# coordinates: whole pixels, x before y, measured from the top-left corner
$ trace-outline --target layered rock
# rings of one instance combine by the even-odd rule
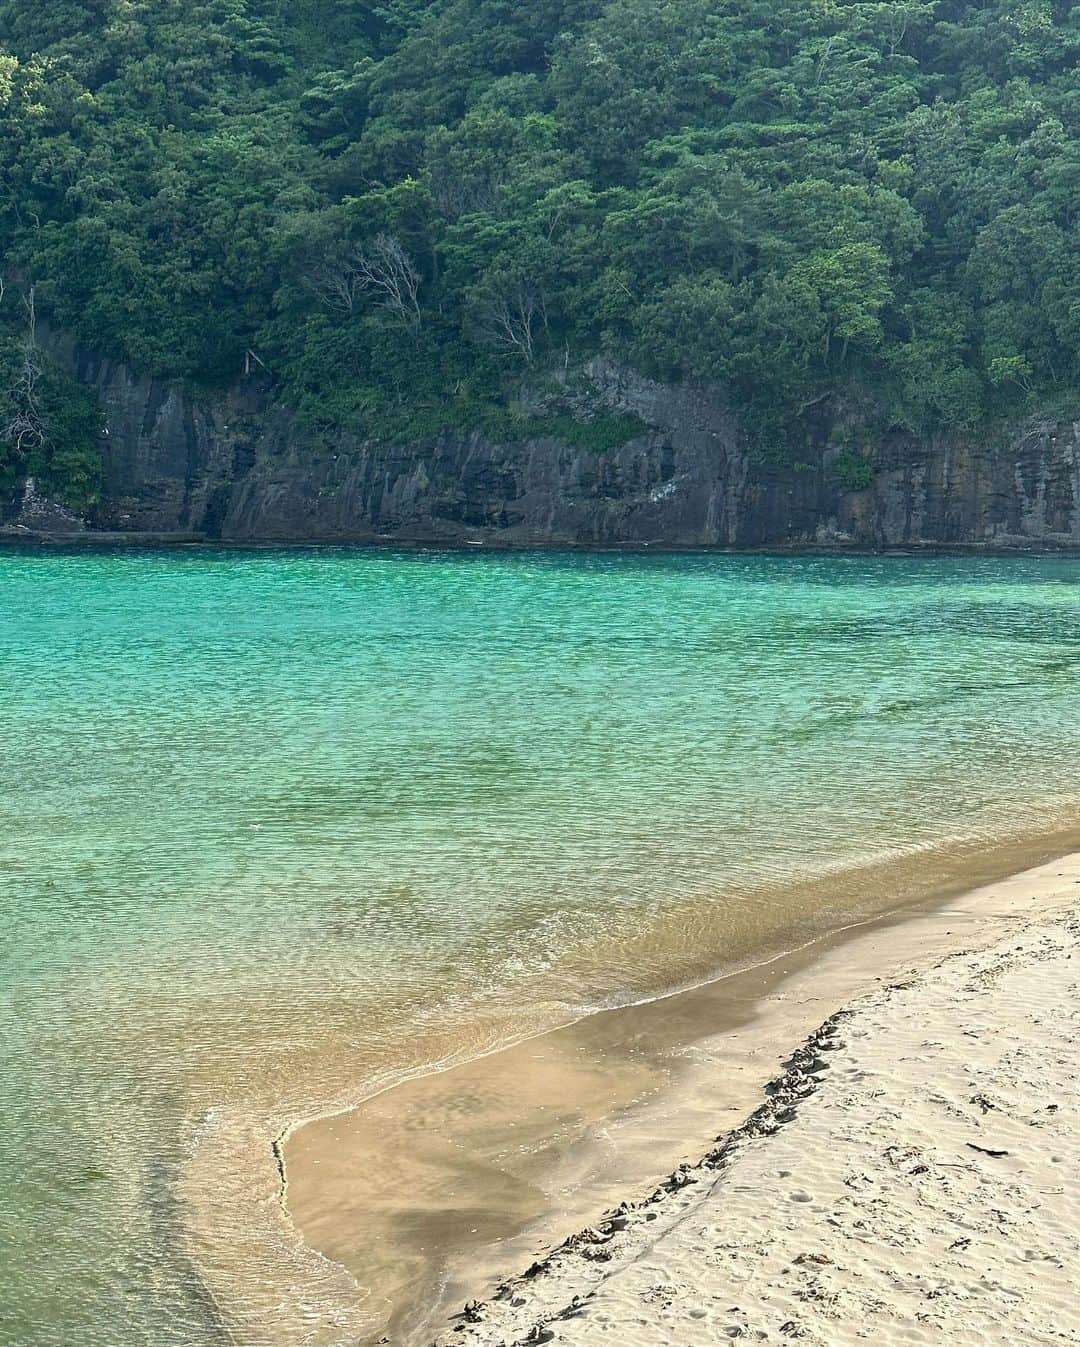
[[[1080,422],[1046,421],[992,441],[979,437],[919,440],[899,436],[877,448],[874,483],[864,490],[846,490],[830,468],[839,451],[811,445],[797,467],[759,462],[747,452],[726,407],[706,390],[662,385],[599,360],[587,370],[597,395],[609,407],[635,413],[649,429],[619,448],[599,454],[544,437],[503,444],[476,434],[446,434],[418,443],[388,446],[340,436],[328,443],[304,433],[263,384],[252,381],[214,399],[198,399],[180,387],[133,375],[126,367],[74,349],[53,336],[53,355],[99,391],[108,424],[101,444],[108,478],[104,499],[89,521],[91,531],[197,537],[225,541],[353,541],[484,542],[502,546],[644,544],[743,548],[777,546],[1080,546]]]

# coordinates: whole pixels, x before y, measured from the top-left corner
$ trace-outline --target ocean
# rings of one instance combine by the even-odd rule
[[[172,551],[0,551],[0,1167],[0,1342],[10,1347],[180,1347],[297,1343],[344,1285],[290,1233],[275,1200],[274,1139],[299,1121],[346,1107],[403,1078],[609,1007],[721,973],[796,930],[824,930],[853,916],[853,896],[798,913],[787,896],[800,881],[925,852],[1046,832],[1075,820],[1080,799],[1080,561],[1063,557],[863,557],[188,549]]]

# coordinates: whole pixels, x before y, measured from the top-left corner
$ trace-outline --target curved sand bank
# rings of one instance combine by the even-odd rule
[[[607,1342],[654,1347],[732,1340],[821,1344],[1080,1344],[1080,1311],[1074,1290],[1080,1269],[1080,1094],[1076,1085],[1080,1057],[1080,918],[1076,914],[1080,858],[1073,856],[977,894],[972,899],[996,906],[1009,934],[978,950],[960,949],[914,975],[883,986],[827,1020],[793,1056],[761,1107],[696,1164],[682,1167],[643,1202],[625,1204],[468,1312],[440,1343],[476,1347],[547,1341],[578,1347]]]
[[[624,1196],[646,1190],[666,1168],[702,1155],[719,1129],[734,1126],[753,1109],[791,1047],[840,1006],[899,973],[929,965],[953,949],[989,946],[1017,923],[1074,901],[1080,877],[1080,853],[974,889],[981,879],[1019,869],[1076,841],[1064,836],[977,858],[939,878],[921,905],[812,942],[771,962],[660,1001],[606,1012],[480,1060],[399,1086],[348,1114],[298,1129],[286,1145],[289,1211],[308,1243],[376,1291],[365,1307],[394,1342],[428,1339],[466,1299],[488,1296],[497,1281],[534,1260]],[[527,1333],[542,1310],[529,1308],[505,1327],[508,1334]]]

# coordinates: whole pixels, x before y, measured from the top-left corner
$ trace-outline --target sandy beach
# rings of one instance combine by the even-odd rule
[[[1051,1344],[1080,1343],[1080,1310],[1077,1306],[1080,1138],[1077,1079],[1080,1024],[1080,919],[1072,911],[1080,870],[1074,856],[972,895],[969,903],[998,903],[998,938],[976,948],[959,947],[857,999],[824,1021],[792,1055],[757,1109],[694,1164],[679,1166],[654,1193],[614,1209],[462,1316],[440,1343],[478,1347],[549,1341],[584,1347],[603,1342],[681,1346],[725,1340],[824,1344],[875,1343]]]
[[[1052,1278],[1078,1222],[1062,1214],[1057,1238],[1020,1228],[1026,1182],[1048,1191],[1066,1182],[1075,1090],[1075,988],[1068,959],[1080,873],[1080,851],[1034,866],[1030,844],[983,861],[991,881],[966,861],[922,901],[690,991],[608,1013],[392,1090],[349,1113],[294,1133],[287,1150],[289,1212],[310,1247],[387,1294],[365,1302],[372,1341],[430,1342],[465,1302],[479,1303],[444,1341],[511,1344],[553,1331],[570,1341],[610,1332],[635,1341],[693,1343],[703,1334],[836,1342],[867,1328],[869,1307],[881,1303],[878,1341],[928,1341],[981,1277],[1039,1300],[1050,1326],[1021,1341],[1066,1342],[1051,1291],[1036,1291],[1030,1279]],[[1007,1213],[1011,1240],[996,1250],[982,1234],[991,1209]],[[1029,1130],[1052,1151],[1036,1159],[1015,1133],[1043,1108],[1045,1127]],[[942,1252],[932,1221],[954,1240],[972,1241]],[[1027,1067],[999,1056],[1020,1043]],[[1013,1258],[1023,1261],[993,1270],[993,1257]],[[994,1303],[1005,1313],[1013,1303],[1004,1292]]]

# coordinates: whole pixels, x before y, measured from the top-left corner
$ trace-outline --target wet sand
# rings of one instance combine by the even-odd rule
[[[492,1347],[529,1342],[585,1347],[614,1342],[634,1347],[686,1347],[703,1341],[800,1342],[810,1347],[856,1347],[857,1343],[1041,1347],[1080,1343],[1080,1310],[1074,1289],[1080,1268],[1080,1203],[1075,1175],[1080,1164],[1077,1071],[1080,1040],[1080,917],[1075,912],[1014,922],[1012,932],[985,949],[956,952],[931,969],[883,986],[827,1020],[793,1055],[760,1108],[695,1164],[679,1168],[654,1192],[580,1232],[530,1273],[504,1286],[490,1304],[471,1306],[438,1347]],[[1080,868],[1072,864],[1069,885],[1080,883]]]
[[[773,933],[781,952],[763,951],[762,962],[673,995],[602,1013],[449,1070],[406,1082],[343,1114],[296,1128],[281,1149],[288,1212],[307,1244],[372,1290],[363,1307],[374,1337],[386,1334],[393,1342],[417,1342],[435,1335],[464,1301],[488,1297],[497,1282],[519,1271],[621,1200],[647,1192],[667,1170],[698,1160],[719,1133],[737,1125],[757,1104],[791,1047],[839,1008],[898,973],[928,967],[954,949],[987,947],[1018,922],[1073,900],[1080,875],[1076,830],[995,848],[961,848],[843,877],[862,897],[865,915],[845,928],[807,936],[804,925]],[[810,912],[823,895],[810,885],[791,894],[792,911]],[[798,949],[781,951],[796,934],[802,937]]]

